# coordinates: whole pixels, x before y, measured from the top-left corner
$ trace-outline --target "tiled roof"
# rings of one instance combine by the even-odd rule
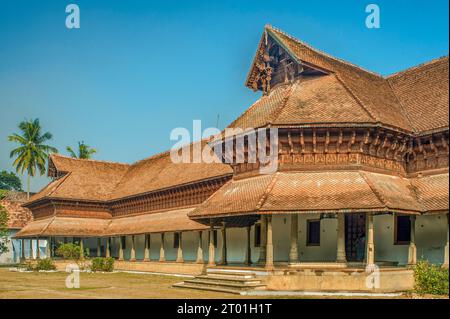
[[[67,236],[83,237],[114,236],[136,234],[201,230],[207,229],[209,227],[190,219],[187,215],[194,208],[185,208],[170,211],[109,219],[70,217],[65,217],[55,216],[48,218],[36,220],[30,223],[14,236],[19,238],[26,237]]]
[[[232,170],[230,166],[222,163],[173,163],[168,151],[138,162],[130,166],[126,173],[111,194],[111,198],[121,198],[167,188],[175,186],[212,178],[225,175],[232,174]],[[193,154],[191,146],[191,156]]]
[[[412,68],[388,77],[388,80],[399,100],[399,101],[406,111],[415,130],[419,132],[428,131],[445,128],[449,127],[449,95],[448,91],[449,85],[449,60],[447,56]]]
[[[67,199],[74,199],[98,201],[107,200],[114,189],[129,168],[128,164],[115,163],[102,161],[80,159],[76,159],[56,154],[51,154],[50,160],[58,171],[67,173],[65,175],[52,182],[40,192],[31,197],[29,202],[33,202],[44,197]]]
[[[313,124],[344,123],[354,124],[361,123],[374,123],[374,121],[370,116],[356,101],[345,88],[335,75],[327,75],[298,82],[293,85],[291,93],[284,107],[273,121],[274,125],[295,124]]]
[[[31,197],[29,203],[45,198],[72,199],[77,200],[104,201],[122,198],[193,182],[225,175],[232,174],[232,168],[228,165],[214,163],[210,164],[202,163],[173,163],[170,157],[170,152],[165,152],[140,161],[130,165],[125,164],[91,160],[75,159],[57,154],[52,154],[50,159],[58,171],[67,173],[50,183],[38,193]]]
[[[415,187],[417,195],[423,205],[427,211],[449,211],[449,173],[445,173],[427,176],[419,177],[411,179],[411,184]]]
[[[328,171],[323,172],[281,172],[271,175],[263,175],[244,179],[232,180],[226,184],[188,215],[192,218],[198,218],[245,214],[256,214],[266,212],[340,212],[371,211],[392,211],[420,213],[425,210],[408,179],[400,177],[369,172],[349,171]]]
[[[146,214],[128,217],[117,218],[113,219],[111,223],[106,230],[104,234],[111,236],[123,234],[133,234],[156,233],[165,232],[184,231],[203,230],[209,228],[206,226],[190,219],[187,214],[193,210],[193,208],[188,208],[186,209],[180,209],[163,212]]]
[[[88,237],[101,236],[104,232],[110,222],[110,219],[85,218],[63,217],[52,216],[54,217],[36,220],[30,223],[15,235],[16,238],[27,237],[44,237],[49,236]]]
[[[304,124],[348,123],[353,124],[363,123],[380,124],[409,132],[418,132],[428,129],[448,127],[448,57],[438,60],[439,62],[427,64],[387,78],[321,52],[275,28],[266,25],[265,31],[271,36],[298,61],[326,70],[330,74],[311,80],[299,79],[292,84],[276,86],[268,96],[263,96],[234,122],[229,127],[263,127],[269,123],[274,125],[293,124],[299,125]],[[254,64],[251,70],[255,70]]]
[[[18,192],[8,192],[4,199],[0,199],[0,205],[4,207],[8,213],[8,223],[7,225],[9,229],[18,229],[22,228],[30,222],[33,218],[32,214],[30,210],[26,208],[21,206],[25,202],[26,198],[26,193]]]

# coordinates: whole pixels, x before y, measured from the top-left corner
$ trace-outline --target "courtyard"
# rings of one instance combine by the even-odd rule
[[[270,298],[326,298],[349,298],[337,295],[329,296],[244,296],[207,291],[176,288],[171,286],[186,278],[173,276],[123,272],[105,273],[80,273],[80,288],[66,289],[65,281],[68,274],[64,272],[45,273],[41,272],[12,272],[4,267],[0,267],[0,299],[223,299]],[[397,299],[448,298],[448,296],[433,296],[429,295],[421,296],[410,293],[394,297]],[[358,297],[352,296],[351,298],[373,298],[377,299],[384,298],[392,299],[393,297]]]

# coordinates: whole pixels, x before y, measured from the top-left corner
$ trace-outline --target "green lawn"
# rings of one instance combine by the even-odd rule
[[[245,296],[178,288],[171,288],[172,284],[183,281],[183,278],[171,276],[123,273],[124,272],[110,273],[80,273],[80,289],[68,289],[65,285],[65,281],[68,274],[64,272],[48,273],[37,273],[39,272],[28,273],[10,272],[8,268],[0,267],[0,298],[7,298],[11,299],[22,298],[69,298],[73,299],[78,298],[151,298],[200,299],[231,298],[246,298]],[[417,298],[417,296],[403,296],[399,298]],[[253,296],[250,298],[259,298]]]

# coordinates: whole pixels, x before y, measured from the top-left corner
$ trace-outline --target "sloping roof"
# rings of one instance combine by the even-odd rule
[[[8,220],[7,227],[10,229],[18,229],[22,228],[30,222],[33,218],[32,214],[30,210],[26,208],[21,206],[25,202],[26,198],[26,193],[20,192],[8,192],[4,198],[0,200],[0,206],[3,206],[6,210],[8,214]]]
[[[118,183],[125,174],[129,166],[128,164],[82,159],[76,159],[57,154],[51,154],[50,160],[58,171],[66,174],[50,183],[40,192],[31,197],[28,203],[36,201],[45,197],[51,198],[72,199],[99,201],[107,200]]]
[[[391,85],[401,104],[405,109],[415,130],[419,132],[428,131],[445,128],[449,127],[449,95],[448,91],[449,85],[449,58],[446,56],[392,75],[387,78]]]
[[[154,191],[180,185],[225,175],[232,174],[232,170],[230,166],[222,163],[214,163],[208,164],[203,162],[201,163],[174,163],[170,156],[170,152],[168,151],[137,162],[131,166],[111,194],[111,198],[116,199]],[[192,147],[190,147],[192,157]]]
[[[185,208],[161,212],[109,219],[70,217],[55,216],[43,219],[32,221],[15,235],[16,238],[33,237],[61,236],[88,237],[114,236],[136,234],[155,233],[179,231],[184,231],[203,230],[209,227],[188,218],[187,214],[195,208]]]
[[[427,176],[419,177],[411,179],[411,184],[415,187],[417,195],[421,202],[424,206],[426,210],[430,212],[435,211],[449,211],[449,172],[445,173]]]
[[[439,63],[418,67],[408,72],[399,74],[387,79],[379,75],[315,49],[303,42],[271,26],[266,26],[265,31],[299,63],[305,63],[325,70],[330,73],[309,81],[302,77],[292,84],[274,87],[268,96],[264,96],[238,118],[230,127],[261,127],[267,125],[326,123],[349,123],[354,124],[363,123],[380,124],[408,132],[419,132],[425,129],[448,126],[448,58],[441,59]],[[251,68],[249,76],[256,71],[257,56]],[[262,37],[259,47],[263,45],[265,37]],[[425,116],[420,115],[425,111],[429,113]],[[344,111],[340,115],[339,110]]]
[[[206,218],[216,216],[222,216],[248,214],[258,214],[266,212],[276,213],[285,212],[341,212],[394,211],[416,213],[424,211],[423,205],[419,201],[407,178],[367,172],[351,171],[326,171],[324,172],[287,172],[265,175],[238,180],[231,180],[188,215],[192,218]]]
[[[99,201],[107,201],[136,195],[157,190],[225,175],[232,174],[231,166],[220,163],[173,163],[170,156],[170,152],[165,152],[129,165],[125,164],[101,161],[69,158],[58,154],[51,154],[50,160],[58,171],[65,174],[51,182],[38,193],[31,197],[27,204],[46,198]]]
[[[14,237],[18,238],[29,237],[65,236],[72,237],[97,237],[103,234],[110,222],[110,219],[87,218],[65,217],[54,216],[48,218],[36,220],[30,223],[17,233]]]
[[[135,216],[118,218],[112,219],[112,221],[105,232],[105,235],[111,236],[125,234],[134,234],[157,233],[165,232],[184,231],[203,230],[208,228],[208,227],[189,218],[187,214],[195,208],[188,208],[186,209],[180,209],[163,212],[139,215]]]

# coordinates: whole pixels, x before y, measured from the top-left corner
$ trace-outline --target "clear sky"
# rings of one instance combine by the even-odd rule
[[[98,149],[97,159],[130,163],[170,148],[174,142],[169,139],[170,130],[177,127],[191,128],[193,119],[201,119],[204,127],[216,125],[217,115],[220,114],[219,128],[223,128],[252,104],[260,96],[243,85],[264,26],[268,23],[329,53],[384,75],[448,54],[448,0],[330,1],[271,1],[267,0],[247,1],[137,1],[56,0],[44,1],[0,0],[0,169],[12,170],[9,154],[14,145],[7,141],[7,136],[17,130],[16,126],[21,120],[39,117],[44,128],[55,136],[52,142],[63,154],[67,145],[76,146],[77,141],[82,140]],[[381,12],[381,29],[367,29],[365,25],[365,6],[371,3],[379,4]],[[69,30],[65,26],[65,7],[70,3],[78,4],[81,11],[81,28]],[[47,183],[47,178],[34,178],[31,188],[36,191]]]

